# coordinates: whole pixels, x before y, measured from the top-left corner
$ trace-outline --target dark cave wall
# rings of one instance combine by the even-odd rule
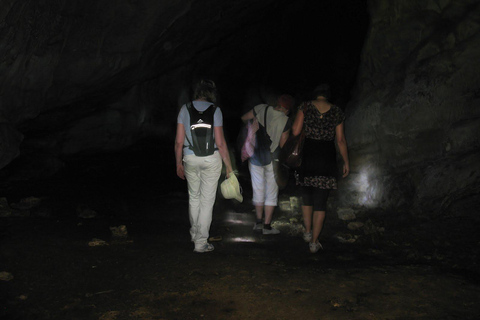
[[[479,72],[480,68],[479,3],[473,0],[369,1],[370,26],[366,39],[362,36],[364,28],[362,1],[339,0],[333,1],[222,1],[218,0],[198,1],[117,0],[114,7],[109,1],[31,1],[8,0],[0,2],[0,168],[8,169],[16,162],[34,164],[19,169],[24,178],[53,174],[62,167],[61,156],[87,152],[92,153],[121,149],[146,136],[172,138],[178,106],[187,99],[186,86],[196,74],[210,76],[221,86],[226,119],[237,119],[243,109],[272,94],[271,86],[279,90],[301,95],[322,81],[330,82],[345,101],[351,92],[344,92],[355,83],[353,97],[347,106],[346,132],[350,151],[352,174],[342,182],[338,198],[340,207],[361,210],[373,208],[413,210],[417,214],[431,212],[461,214],[478,203],[479,169]],[[357,48],[363,46],[362,57],[357,57]]]
[[[200,72],[212,75],[219,72],[229,60],[215,60],[217,53],[234,59],[242,56],[242,50],[220,50],[225,42],[238,40],[249,35],[262,18],[254,14],[270,7],[283,8],[269,1],[243,1],[230,4],[223,1],[159,1],[153,0],[133,1],[121,0],[112,5],[110,1],[21,1],[11,0],[0,3],[0,75],[0,112],[1,138],[0,167],[4,167],[19,155],[34,152],[38,149],[52,157],[86,151],[95,152],[122,148],[153,130],[165,131],[171,128],[158,128],[158,120],[173,119],[179,95],[192,72]],[[159,115],[158,108],[167,112]],[[250,53],[241,59],[251,57]]]
[[[121,133],[127,133],[132,124],[131,116],[138,118],[141,110],[123,105],[118,109],[118,102],[127,90],[145,77],[140,69],[145,43],[154,41],[154,32],[160,32],[168,25],[161,25],[162,18],[168,23],[162,13],[172,16],[187,9],[175,5],[167,6],[152,1],[148,7],[122,0],[112,7],[107,1],[4,1],[1,5],[2,10],[0,35],[1,41],[0,53],[3,58],[0,64],[1,82],[1,114],[13,135],[21,133],[26,139],[24,145],[9,143],[10,152],[2,152],[0,164],[4,166],[13,159],[12,155],[18,155],[17,149],[22,148],[22,154],[28,153],[33,148],[44,149],[44,153],[56,154],[81,150],[85,142],[76,140],[83,136],[91,138],[89,148],[95,149],[95,144],[117,134],[119,125],[128,127],[120,129]],[[102,145],[114,147],[116,143],[113,139]],[[119,115],[126,118],[119,123],[114,123]],[[5,133],[3,141],[11,141]],[[80,137],[75,135],[81,130]],[[125,136],[118,139],[129,139]]]
[[[349,144],[353,173],[343,184],[342,201],[345,206],[354,206],[358,208],[383,208],[412,210],[418,214],[476,214],[478,201],[480,169],[480,108],[480,1],[370,1],[371,24],[364,48],[354,98],[349,104],[346,125],[346,133]]]
[[[149,0],[135,1],[119,0],[112,6],[110,1],[29,1],[11,0],[0,3],[0,75],[0,114],[1,136],[0,169],[21,156],[22,162],[35,161],[39,157],[55,167],[25,173],[25,177],[39,173],[52,174],[62,162],[58,158],[69,154],[102,152],[121,149],[148,135],[172,137],[178,105],[186,100],[186,86],[196,74],[214,78],[221,88],[225,117],[238,119],[243,107],[259,103],[267,94],[257,89],[267,85],[292,92],[308,86],[331,72],[332,63],[315,63],[322,56],[315,49],[316,40],[310,36],[320,29],[322,41],[344,54],[330,53],[338,60],[355,61],[363,40],[364,26],[345,33],[350,22],[361,24],[363,18],[355,18],[365,5],[364,1],[343,0],[318,2],[285,0],[279,1],[163,1]],[[343,70],[334,77],[340,88],[351,86],[357,68],[349,68],[349,63],[340,63]],[[333,17],[337,25],[334,32],[325,32]],[[264,88],[268,95],[274,89]],[[357,49],[350,50],[353,41]]]

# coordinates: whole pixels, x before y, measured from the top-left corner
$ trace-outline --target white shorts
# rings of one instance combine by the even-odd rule
[[[253,197],[252,201],[254,205],[277,206],[278,198],[278,191],[279,189],[275,179],[272,162],[265,166],[261,166],[253,165],[249,160],[249,167],[251,178],[252,183]]]

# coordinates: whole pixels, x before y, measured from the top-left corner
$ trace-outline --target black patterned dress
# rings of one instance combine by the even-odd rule
[[[303,129],[305,133],[305,140],[303,150],[302,165],[297,170],[295,175],[296,179],[296,184],[302,186],[310,186],[322,189],[337,189],[337,170],[335,140],[335,133],[336,126],[342,123],[345,119],[344,113],[339,107],[332,105],[329,111],[323,114],[310,102],[306,102],[300,106],[300,110],[303,110],[304,116]]]

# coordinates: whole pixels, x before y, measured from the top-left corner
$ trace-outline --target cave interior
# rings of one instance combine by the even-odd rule
[[[463,283],[475,284],[471,292],[478,292],[478,212],[480,184],[480,87],[480,4],[472,0],[453,1],[311,0],[222,1],[218,0],[187,1],[121,0],[114,5],[107,1],[33,1],[7,0],[0,5],[0,215],[3,222],[0,237],[11,243],[15,232],[40,225],[76,220],[92,211],[101,222],[92,230],[114,224],[126,224],[130,231],[143,233],[157,218],[179,232],[187,233],[186,183],[176,176],[173,149],[178,111],[191,97],[191,84],[201,78],[213,79],[217,84],[225,134],[244,194],[243,204],[225,200],[217,193],[216,219],[224,219],[232,210],[243,211],[253,218],[248,166],[240,160],[237,138],[243,125],[239,117],[259,103],[273,104],[279,94],[292,94],[298,103],[309,99],[311,90],[321,83],[328,83],[333,91],[331,101],[346,113],[345,127],[352,173],[339,183],[339,188],[329,199],[328,237],[337,240],[336,249],[354,242],[375,251],[388,250],[388,258],[401,257],[402,264],[433,264],[468,277]],[[300,207],[291,203],[298,193],[292,178],[279,199],[289,199],[289,209],[278,208],[275,214],[282,221],[302,227]],[[4,270],[15,265],[13,249],[5,249]],[[462,315],[468,320],[479,314],[477,308],[470,303]],[[76,239],[93,235],[70,226]],[[15,311],[18,305],[8,293],[1,295]],[[183,215],[179,224],[168,218],[172,211]],[[38,310],[26,314],[49,318]],[[15,313],[3,308],[3,316]]]

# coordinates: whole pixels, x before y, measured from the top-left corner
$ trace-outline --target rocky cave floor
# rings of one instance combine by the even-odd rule
[[[68,169],[53,177],[32,183],[25,181],[2,186],[0,196],[4,198],[0,206],[0,319],[343,319],[478,319],[480,315],[480,280],[477,261],[479,240],[478,220],[443,216],[433,220],[415,219],[405,214],[372,212],[356,218],[365,224],[357,230],[347,229],[347,222],[329,214],[321,238],[325,250],[313,255],[301,238],[301,216],[299,211],[286,210],[295,191],[291,184],[281,192],[282,207],[275,212],[275,225],[283,233],[275,236],[265,236],[252,230],[254,216],[245,168],[240,168],[240,181],[244,189],[245,201],[241,203],[218,196],[211,233],[216,238],[214,252],[196,255],[189,240],[188,201],[185,182],[178,179],[163,153],[153,147],[124,153],[90,157],[78,157],[68,162]]]

